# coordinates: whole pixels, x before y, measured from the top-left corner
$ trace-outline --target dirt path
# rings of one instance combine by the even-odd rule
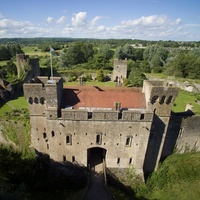
[[[110,194],[107,191],[104,186],[104,180],[103,169],[103,165],[101,162],[100,164],[93,166],[91,170],[89,183],[89,187],[84,199],[85,200],[114,200]]]

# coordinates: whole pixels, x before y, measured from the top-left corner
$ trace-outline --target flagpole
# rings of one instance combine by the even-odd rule
[[[50,47],[50,58],[51,72],[51,78],[53,81],[53,70],[52,63],[52,59],[51,46]]]

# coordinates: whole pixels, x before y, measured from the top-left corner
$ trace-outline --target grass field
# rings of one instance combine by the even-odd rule
[[[6,65],[9,60],[3,60],[5,61],[0,61],[0,66]]]
[[[37,46],[26,46],[22,48],[22,49],[26,55],[33,56],[42,56],[49,55],[49,52],[41,52],[40,48],[39,50]]]
[[[11,100],[5,104],[2,104],[1,102],[0,107],[0,118],[4,117],[4,113],[7,112],[9,112],[14,109],[19,109],[19,110],[23,108],[28,108],[28,104],[26,100],[23,96],[19,97],[17,99]]]
[[[193,107],[193,112],[197,114],[200,114],[200,103],[199,105],[196,101],[196,95],[194,93],[190,93],[185,91],[180,91],[178,96],[174,102],[172,109],[173,112],[184,112],[187,104],[191,104]]]

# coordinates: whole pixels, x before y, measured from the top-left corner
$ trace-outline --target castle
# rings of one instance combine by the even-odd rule
[[[199,142],[200,118],[195,116],[185,116],[172,114],[171,109],[173,103],[178,94],[179,89],[163,81],[151,81],[145,80],[142,88],[132,88],[118,87],[112,88],[106,87],[76,86],[63,88],[63,83],[62,78],[58,77],[51,79],[47,77],[37,77],[28,83],[24,84],[24,95],[29,104],[30,119],[31,125],[31,136],[32,146],[38,151],[49,155],[51,159],[61,162],[75,163],[89,168],[92,159],[91,154],[95,153],[105,160],[106,167],[110,169],[126,169],[132,164],[137,174],[149,173],[156,169],[159,161],[172,153],[175,147],[182,153],[186,147],[199,149]]]

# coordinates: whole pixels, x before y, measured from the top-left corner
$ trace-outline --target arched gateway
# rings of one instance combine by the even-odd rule
[[[106,155],[107,150],[103,148],[98,147],[95,147],[87,149],[87,165],[88,169],[94,170],[95,171],[98,166],[103,166],[103,162],[105,161]]]

